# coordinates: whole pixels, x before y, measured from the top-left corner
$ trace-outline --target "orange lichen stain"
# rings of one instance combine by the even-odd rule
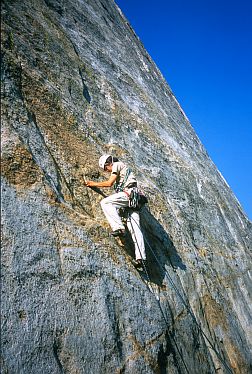
[[[214,328],[218,326],[221,326],[224,331],[228,331],[228,327],[226,317],[223,309],[220,304],[217,303],[212,297],[213,296],[207,294],[207,295],[203,296],[202,299],[204,305],[204,309],[208,323]]]
[[[90,144],[90,135],[84,123],[80,123],[79,114],[75,113],[74,108],[64,107],[64,104],[68,105],[67,100],[62,99],[61,94],[52,92],[44,86],[26,71],[23,71],[23,84],[22,88],[28,110],[34,114],[37,124],[40,129],[46,143],[48,147],[54,156],[55,160],[59,165],[64,164],[72,168],[79,167],[86,164],[88,158],[93,159],[98,159],[99,155],[95,147]],[[86,109],[83,107],[83,116]],[[79,125],[84,130],[80,130]],[[36,91],[36,97],[33,96]]]
[[[207,251],[205,248],[200,248],[198,251],[199,255],[203,257],[206,257],[208,252]]]
[[[226,316],[224,311],[220,304],[219,304],[213,299],[211,295],[205,295],[202,299],[204,306],[205,315],[210,327],[213,329],[217,327],[221,327],[221,328],[225,334],[223,341],[223,346],[229,359],[229,365],[232,369],[235,374],[245,374],[249,373],[249,369],[247,364],[239,349],[231,339],[228,335],[230,330]]]
[[[249,370],[248,364],[242,356],[240,351],[239,350],[239,349],[230,338],[225,338],[223,344],[224,342],[224,347],[227,353],[230,363],[230,365],[232,369],[234,374],[249,374],[250,372],[250,368]]]
[[[157,362],[156,358],[152,357],[145,347],[146,346],[141,345],[139,341],[132,335],[131,335],[127,337],[132,343],[132,345],[134,352],[126,358],[125,363],[124,361],[123,369],[125,368],[130,361],[134,361],[138,359],[140,357],[144,359],[147,364],[151,367],[154,373],[159,373],[158,363]]]
[[[7,179],[9,183],[21,188],[28,187],[32,185],[41,179],[42,174],[38,166],[33,159],[31,154],[28,151],[23,145],[19,144],[13,150],[11,154],[4,154],[2,158],[1,165],[1,174]]]

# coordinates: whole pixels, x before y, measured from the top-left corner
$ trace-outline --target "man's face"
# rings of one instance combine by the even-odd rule
[[[108,164],[110,165],[106,165],[104,169],[104,170],[108,172],[112,172],[112,164]]]

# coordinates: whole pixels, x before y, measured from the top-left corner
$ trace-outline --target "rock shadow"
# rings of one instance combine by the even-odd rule
[[[166,271],[169,271],[169,267],[173,271],[179,268],[185,272],[186,267],[178,253],[170,237],[163,227],[150,212],[145,206],[140,213],[141,228],[144,236],[147,260],[147,268],[149,280],[161,287],[162,287]],[[134,244],[129,233],[128,232],[124,242],[124,247],[127,253],[134,258]],[[147,278],[147,274],[143,271],[143,276]]]

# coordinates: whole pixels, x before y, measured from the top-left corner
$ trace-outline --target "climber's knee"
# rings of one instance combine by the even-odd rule
[[[101,208],[103,209],[103,208],[106,203],[106,202],[103,201],[106,199],[104,199],[100,201]]]
[[[109,197],[102,199],[100,203],[102,209],[109,204],[110,204]]]

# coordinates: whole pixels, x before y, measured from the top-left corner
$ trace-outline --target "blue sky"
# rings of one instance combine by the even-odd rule
[[[121,9],[168,83],[210,156],[237,197],[248,217],[252,220],[252,97],[252,0],[229,1],[225,0],[154,0],[116,0],[117,4]]]

